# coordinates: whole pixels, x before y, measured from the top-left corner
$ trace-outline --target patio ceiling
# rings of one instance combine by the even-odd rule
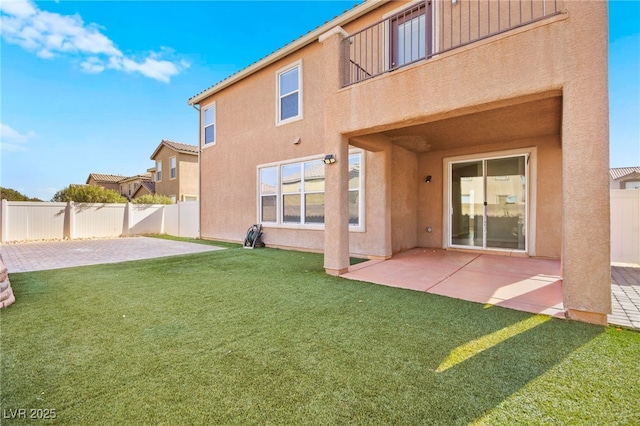
[[[552,97],[524,103],[457,116],[431,122],[381,132],[395,144],[411,151],[419,153],[471,146],[542,137],[561,134],[562,97]]]

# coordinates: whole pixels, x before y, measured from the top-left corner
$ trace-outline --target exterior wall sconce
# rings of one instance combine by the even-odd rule
[[[332,154],[327,154],[324,159],[324,163],[328,165],[336,162],[336,159],[334,155]]]
[[[432,179],[432,176],[430,175],[428,175],[425,180],[426,183],[431,183]]]

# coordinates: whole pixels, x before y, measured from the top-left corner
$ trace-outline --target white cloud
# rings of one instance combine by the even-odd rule
[[[7,0],[0,3],[0,11],[6,14],[11,15],[22,18],[30,16],[35,14],[36,10],[32,3],[28,1],[18,0]]]
[[[81,67],[85,72],[90,73],[98,73],[102,72],[105,68],[104,64],[99,58],[95,57],[90,57],[81,63]]]
[[[8,152],[23,151],[27,149],[26,145],[28,141],[36,137],[36,133],[32,131],[28,131],[25,135],[20,133],[4,123],[0,123],[0,148]]]
[[[83,71],[90,73],[101,73],[106,67],[126,72],[136,72],[159,81],[166,82],[190,66],[184,61],[176,62],[160,59],[160,53],[151,53],[141,59],[129,57],[117,48],[113,41],[103,34],[97,24],[85,24],[80,15],[63,15],[40,10],[29,0],[3,0],[0,4],[0,34],[9,43],[15,44],[26,50],[31,51],[41,58],[48,59],[56,56],[75,55],[81,58],[80,66]],[[171,52],[167,48],[162,48],[163,52]]]
[[[178,74],[181,70],[179,66],[171,62],[163,60],[158,60],[152,57],[147,57],[142,62],[138,62],[137,61],[125,57],[116,59],[110,63],[110,67],[128,72],[138,72],[148,77],[168,83],[171,77]]]

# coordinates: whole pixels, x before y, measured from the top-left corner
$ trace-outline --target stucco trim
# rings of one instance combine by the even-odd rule
[[[340,26],[336,26],[327,32],[319,36],[318,40],[321,44],[322,43],[327,39],[334,35],[338,34],[341,35],[346,38],[349,34]]]

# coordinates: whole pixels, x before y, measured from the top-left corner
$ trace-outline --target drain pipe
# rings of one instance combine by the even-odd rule
[[[198,155],[198,238],[201,238],[201,224],[202,202],[202,192],[201,185],[202,179],[201,156],[202,149],[201,146],[201,141],[202,137],[201,132],[201,116],[200,111],[199,104],[190,104],[198,113],[198,138],[197,142],[198,150],[197,149]]]

